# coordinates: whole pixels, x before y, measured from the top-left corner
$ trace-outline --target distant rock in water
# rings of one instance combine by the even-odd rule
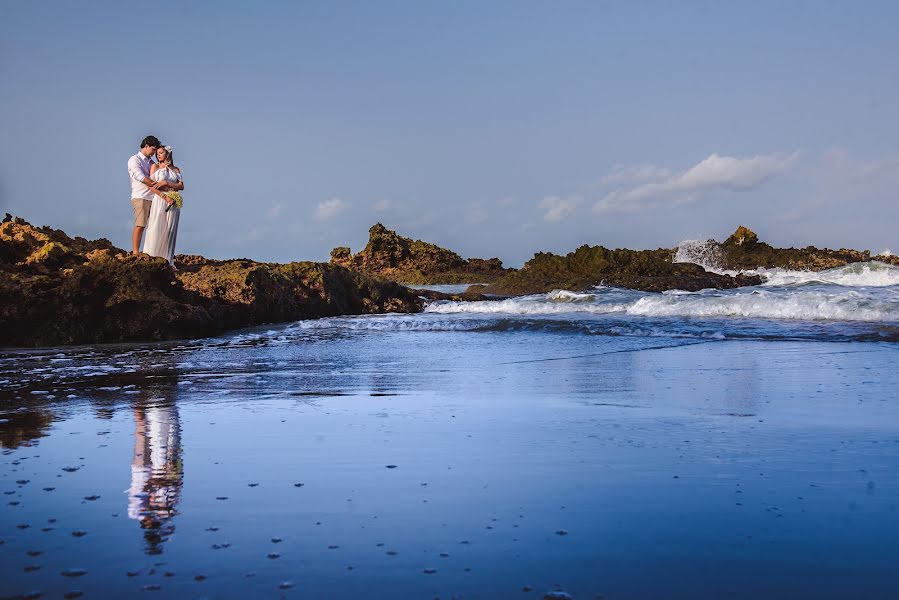
[[[648,250],[608,249],[601,246],[584,245],[564,256],[539,252],[518,271],[509,274],[484,288],[477,290],[482,293],[508,295],[542,293],[556,289],[581,290],[600,285],[659,292],[675,289],[694,291],[709,288],[726,289],[761,283],[761,277],[754,275],[723,275],[711,272],[696,264],[673,262],[674,251],[666,249]]]
[[[758,242],[758,237],[756,233],[749,229],[741,225],[736,230],[724,243],[731,246],[741,246],[750,247]]]
[[[826,248],[822,249],[811,246],[804,248],[775,248],[766,243],[758,241],[758,237],[752,230],[740,225],[735,232],[723,243],[719,245],[721,265],[724,270],[744,270],[760,268],[780,268],[798,271],[820,271],[844,266],[851,263],[866,262],[873,260],[899,265],[897,257],[879,256],[872,257],[870,251],[863,251],[848,249],[831,250]]]
[[[503,268],[502,263],[498,258],[485,259],[473,258],[466,260],[453,251],[425,242],[404,237],[378,223],[369,229],[369,241],[363,250],[353,255],[348,247],[338,247],[331,251],[331,263],[354,270],[404,283],[420,285],[427,284],[488,283],[501,277],[512,270]]]
[[[162,258],[130,255],[104,239],[91,241],[47,227],[35,227],[23,220],[7,216],[0,225],[0,346],[35,346],[180,339],[217,334],[228,329],[266,323],[336,315],[393,312],[416,312],[422,309],[422,299],[403,286],[327,263],[299,262],[284,264],[260,263],[245,259],[217,261],[195,256],[176,256],[179,271],[175,273]]]

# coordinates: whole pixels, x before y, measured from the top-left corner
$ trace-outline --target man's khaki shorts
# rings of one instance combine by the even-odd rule
[[[152,201],[140,198],[133,198],[131,201],[134,213],[134,227],[147,227]]]

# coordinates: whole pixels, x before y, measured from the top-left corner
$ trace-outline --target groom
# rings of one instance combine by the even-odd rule
[[[131,199],[134,215],[134,227],[132,235],[132,253],[135,255],[139,254],[140,246],[144,231],[147,225],[154,194],[149,188],[155,184],[149,177],[152,158],[161,144],[157,138],[151,135],[144,138],[140,147],[140,151],[129,159],[127,165],[132,188]]]

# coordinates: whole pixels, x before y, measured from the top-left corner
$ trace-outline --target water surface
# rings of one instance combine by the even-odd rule
[[[560,292],[499,303],[433,303],[426,314],[327,319],[244,331],[196,342],[3,352],[0,356],[0,499],[1,596],[82,592],[89,596],[242,597],[529,598],[562,589],[576,598],[896,598],[899,527],[899,350],[890,316],[897,288],[794,281],[754,290],[657,295],[601,288],[587,294]],[[821,312],[843,299],[884,313],[874,320],[708,313],[712,305],[788,304],[807,310],[795,294],[818,294]],[[679,307],[662,315],[630,310],[640,302]]]

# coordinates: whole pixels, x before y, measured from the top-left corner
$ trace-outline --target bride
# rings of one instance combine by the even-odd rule
[[[164,258],[174,267],[173,261],[181,206],[180,194],[171,194],[178,198],[172,198],[166,193],[183,191],[184,187],[180,169],[173,164],[173,155],[171,146],[164,146],[157,149],[157,164],[151,164],[150,179],[157,183],[150,189],[157,195],[152,202],[143,250],[146,254]]]

